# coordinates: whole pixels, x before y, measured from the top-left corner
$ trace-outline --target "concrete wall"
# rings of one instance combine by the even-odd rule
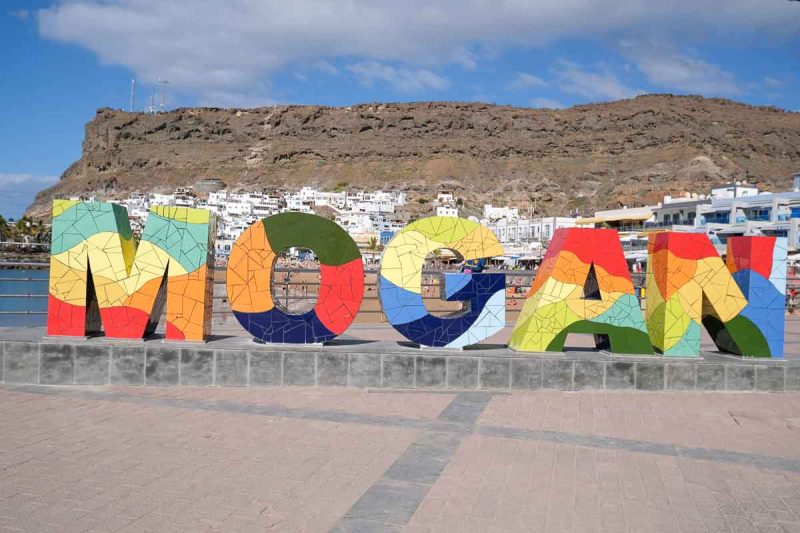
[[[586,389],[800,391],[800,364],[768,361],[752,363],[748,361],[673,360],[661,357],[616,359],[598,352],[590,357],[527,356],[506,351],[508,356],[482,355],[479,350],[456,353],[445,353],[428,350],[407,349],[407,353],[387,353],[386,347],[372,345],[369,350],[339,350],[258,346],[248,349],[226,349],[155,342],[136,344],[115,344],[110,341],[95,340],[71,343],[2,341],[1,382],[19,384],[81,385],[220,386],[304,386],[487,389]]]

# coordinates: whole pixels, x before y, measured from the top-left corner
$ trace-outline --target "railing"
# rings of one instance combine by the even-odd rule
[[[645,222],[644,230],[658,229],[663,228],[667,228],[675,226],[686,226],[695,227],[695,220],[681,220],[683,221],[667,222]]]
[[[21,262],[17,263],[1,262],[0,267],[0,326],[31,325],[44,325],[47,311],[49,264],[45,263]],[[317,299],[320,285],[318,269],[277,267],[273,273],[272,295],[277,304],[293,313],[303,312],[312,308]],[[450,271],[425,269],[423,273],[422,295],[427,307],[434,313],[449,313],[463,308],[464,303],[442,300],[442,275]],[[386,322],[378,297],[377,269],[366,269],[365,274],[365,292],[358,316],[368,322]],[[533,271],[496,271],[507,274],[506,300],[509,311],[519,310],[534,277]],[[213,288],[213,323],[218,324],[234,323],[235,319],[228,303],[223,270],[216,270]],[[15,321],[8,320],[9,316],[28,317]],[[22,275],[13,276],[16,271]]]
[[[33,325],[44,325],[48,294],[48,264],[28,262],[13,263],[3,262],[0,266],[0,326]],[[312,308],[317,299],[320,283],[318,269],[300,268],[291,269],[279,267],[274,270],[272,294],[277,304],[293,313],[303,312]],[[422,295],[427,308],[434,313],[447,313],[461,310],[464,303],[447,301],[442,298],[442,275],[450,271],[438,270],[423,270]],[[511,313],[519,312],[536,275],[534,271],[499,270],[495,272],[506,274],[506,310]],[[377,270],[371,269],[366,271],[365,292],[359,315],[363,322],[385,322],[378,295]],[[234,323],[235,319],[228,304],[223,271],[217,271],[214,282],[212,316],[215,324]],[[631,277],[639,300],[644,297],[645,273],[632,273]],[[800,275],[787,277],[787,287],[800,289]],[[9,317],[21,317],[15,321]],[[21,275],[10,275],[17,272]]]

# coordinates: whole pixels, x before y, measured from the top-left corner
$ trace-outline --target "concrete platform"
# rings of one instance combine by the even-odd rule
[[[800,359],[794,357],[784,361],[746,359],[710,352],[697,359],[653,356],[617,356],[597,351],[569,351],[563,354],[535,354],[514,352],[501,345],[480,345],[461,351],[418,348],[408,343],[341,338],[324,346],[259,345],[247,337],[219,335],[204,343],[166,342],[157,337],[143,341],[125,341],[100,338],[56,341],[45,337],[42,328],[22,328],[0,331],[2,350],[1,383],[52,385],[250,386],[307,386],[412,389],[549,389],[572,390],[599,389],[744,391],[800,391]]]

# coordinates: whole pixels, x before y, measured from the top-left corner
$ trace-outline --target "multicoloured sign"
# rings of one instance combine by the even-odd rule
[[[508,346],[514,350],[538,352],[563,351],[566,336],[571,333],[594,333],[597,346],[618,353],[646,354],[652,352],[643,315],[634,288],[617,232],[609,229],[573,229],[556,230],[526,300],[520,316],[516,323]]]
[[[355,241],[333,221],[315,215],[289,212],[268,217],[257,222],[241,234],[232,248],[227,270],[227,291],[231,308],[240,324],[258,340],[271,343],[321,343],[332,339],[344,332],[354,319],[360,307],[364,292],[364,275],[362,258]],[[320,288],[317,302],[313,310],[300,314],[291,314],[277,306],[271,294],[271,283],[276,254],[291,247],[307,248],[314,252],[320,262]]]
[[[141,338],[155,330],[166,302],[166,338],[173,340],[203,340],[210,332],[212,294],[211,273],[214,225],[208,210],[171,207],[152,207],[137,248],[124,207],[108,203],[55,200],[53,207],[53,215],[47,331],[52,336],[83,336],[100,331],[101,323],[107,337],[132,339]]]
[[[701,327],[705,327],[720,350],[746,356],[781,358],[783,353],[783,321],[786,267],[786,241],[768,237],[731,237],[728,242],[727,266],[719,256],[707,236],[703,234],[666,232],[650,235],[646,281],[646,318],[651,341],[657,352],[669,356],[699,356]]]
[[[781,358],[783,353],[787,239],[771,237],[730,237],[726,266],[705,234],[665,232],[650,235],[646,280],[646,306],[642,313],[616,231],[606,229],[559,229],[555,234],[510,337],[509,348],[532,352],[561,351],[570,332],[594,334],[597,345],[617,353],[650,354],[653,350],[667,356],[699,356],[701,327],[705,327],[720,350],[745,356]],[[108,203],[58,200],[54,201],[47,332],[54,336],[83,336],[104,330],[109,338],[141,338],[153,332],[166,305],[166,338],[170,340],[204,340],[210,333],[214,223],[210,211],[175,207],[153,207],[137,247],[124,207]],[[227,269],[227,290],[232,311],[245,329],[259,341],[274,343],[321,343],[337,337],[352,324],[362,303],[365,287],[362,257],[353,239],[334,222],[311,214],[285,213],[262,219],[243,232],[232,249]],[[486,259],[503,254],[502,245],[491,231],[476,222],[454,217],[429,217],[411,223],[396,234],[385,249],[378,278],[379,298],[388,322],[409,340],[425,347],[462,348],[488,339],[505,326],[505,274],[479,273]],[[320,290],[314,309],[294,315],[274,301],[271,290],[276,254],[293,247],[312,249],[320,262]],[[466,303],[466,309],[450,316],[435,316],[426,309],[421,289],[425,259],[437,249],[451,249],[464,259],[465,272],[444,275],[442,298]]]
[[[415,221],[399,231],[387,245],[380,263],[379,292],[382,307],[389,324],[411,341],[423,346],[453,348],[462,348],[479,342],[500,331],[505,326],[505,275],[499,274],[452,273],[444,275],[444,295],[446,300],[468,302],[468,309],[452,317],[433,316],[425,307],[422,296],[422,271],[427,255],[439,249],[451,249],[468,261],[503,254],[503,249],[495,235],[488,229],[473,221],[454,217],[429,217]]]
[[[783,358],[785,324],[787,261],[787,239],[783,237],[734,237],[729,239],[726,258],[729,271],[749,303],[741,312],[742,321],[747,320],[757,327],[758,333],[753,332],[750,345],[738,346],[726,344],[723,336],[715,336],[716,345],[722,350],[746,355]]]

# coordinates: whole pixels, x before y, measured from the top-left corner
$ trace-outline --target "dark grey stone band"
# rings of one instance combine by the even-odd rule
[[[66,385],[77,384],[93,385],[220,386],[309,386],[411,389],[474,389],[479,390],[539,389],[583,390],[596,389],[738,391],[800,391],[800,361],[747,360],[710,354],[697,360],[662,357],[615,357],[598,352],[558,357],[551,354],[521,354],[503,350],[469,350],[462,352],[446,352],[429,349],[399,348],[393,343],[315,348],[256,346],[234,349],[217,348],[206,345],[186,345],[155,342],[117,344],[107,341],[91,341],[83,343],[57,343],[49,340],[40,342],[3,341],[0,380],[5,383]]]

